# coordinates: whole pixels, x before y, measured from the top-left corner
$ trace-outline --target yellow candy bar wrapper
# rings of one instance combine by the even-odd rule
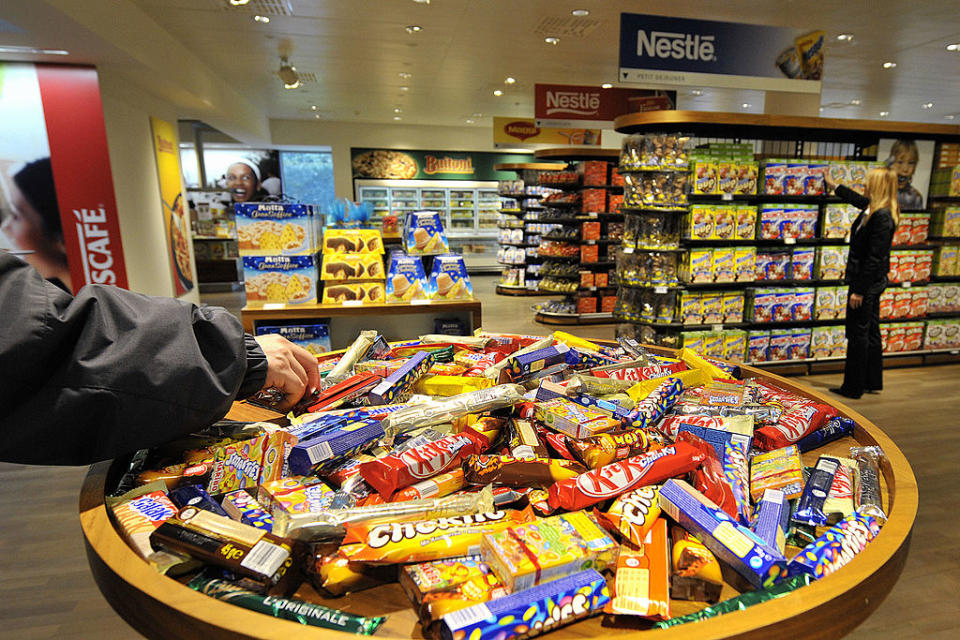
[[[594,513],[599,523],[609,530],[618,534],[624,539],[638,546],[642,547],[649,532],[662,513],[658,501],[658,486],[645,486],[620,495],[606,512],[601,512],[595,508]]]
[[[734,379],[731,375],[705,360],[690,349],[684,348],[680,351],[680,359],[692,369],[705,370],[712,379],[730,380]]]
[[[666,378],[674,378],[682,381],[684,389],[705,385],[711,381],[710,373],[703,369],[692,369],[688,370],[669,374],[663,377],[640,381],[628,389],[626,393],[634,402],[638,403],[647,397],[663,383]]]
[[[397,579],[398,565],[377,566],[351,562],[337,555],[317,555],[308,571],[312,583],[317,590],[333,596],[340,596],[393,582]]]
[[[495,381],[489,378],[439,375],[428,375],[421,378],[414,386],[414,392],[422,394],[436,396],[452,396],[495,386]]]
[[[599,352],[600,348],[599,345],[584,339],[562,331],[554,331],[552,335],[555,341],[561,342],[574,349],[584,349],[595,352]]]

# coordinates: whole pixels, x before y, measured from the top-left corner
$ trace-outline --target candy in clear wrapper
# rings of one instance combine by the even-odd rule
[[[510,640],[517,637],[540,634],[599,613],[610,599],[610,595],[605,578],[594,569],[584,571],[500,598],[451,613],[443,617],[440,631],[442,640],[456,640],[463,637],[472,640]]]
[[[787,566],[788,575],[792,576],[806,574],[816,579],[829,575],[848,563],[880,532],[880,524],[870,516],[859,512],[855,512],[830,528],[793,558]]]
[[[695,537],[678,525],[673,525],[671,529],[673,543],[672,552],[671,597],[678,599],[716,602],[720,597],[723,585],[723,580],[720,566],[714,554]]]
[[[631,412],[634,427],[650,427],[655,426],[657,421],[670,409],[679,397],[685,384],[677,378],[669,378],[661,383],[657,388],[641,400],[637,402],[635,407]]]
[[[329,555],[318,554],[314,559],[312,565],[308,567],[308,575],[313,585],[318,591],[334,596],[340,596],[350,593],[397,581],[397,565],[386,565],[382,566],[351,562],[347,559],[335,554]]]
[[[788,501],[797,498],[801,495],[804,486],[802,461],[796,444],[789,446],[754,455],[751,460],[751,469],[750,488],[752,497],[756,501],[760,499],[766,489],[775,489],[783,491]]]
[[[387,434],[392,436],[401,432],[448,422],[460,416],[513,406],[521,402],[524,391],[520,385],[504,384],[421,404],[411,405],[384,418],[382,424]]]
[[[593,469],[609,464],[613,462],[638,455],[662,447],[662,441],[657,443],[657,438],[647,431],[640,429],[614,433],[606,433],[580,439],[566,439],[567,450],[588,468]]]
[[[857,462],[848,458],[837,457],[840,464],[836,472],[823,508],[828,517],[828,522],[831,523],[850,515],[855,509],[854,499],[855,495],[855,488],[858,484],[857,479]]]
[[[883,506],[882,493],[880,481],[880,462],[883,456],[882,448],[875,446],[853,447],[850,451],[851,457],[857,461],[859,476],[859,483],[856,494],[856,507],[860,512],[873,517],[881,524],[885,523],[887,518]]]
[[[329,386],[349,376],[356,363],[359,362],[366,353],[374,344],[377,338],[377,332],[370,330],[363,330],[359,335],[352,345],[341,355],[337,363],[324,379],[324,387]]]
[[[201,593],[241,607],[282,619],[289,620],[302,624],[362,635],[373,635],[386,619],[386,616],[374,617],[362,617],[300,600],[261,595],[224,580],[206,578],[201,574],[188,583],[189,587]]]

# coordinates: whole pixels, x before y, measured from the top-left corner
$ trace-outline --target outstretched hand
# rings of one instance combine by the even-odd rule
[[[829,171],[824,171],[824,182],[828,189],[828,192],[832,193],[838,187],[837,182],[833,180],[829,174]]]
[[[268,365],[267,374],[263,389],[277,388],[283,395],[283,400],[276,406],[278,410],[284,411],[292,407],[306,394],[313,393],[319,384],[320,377],[317,359],[308,351],[275,334],[270,334],[254,337],[266,356]]]

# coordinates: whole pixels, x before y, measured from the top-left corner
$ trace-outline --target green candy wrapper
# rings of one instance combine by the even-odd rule
[[[283,619],[298,622],[304,625],[314,626],[362,635],[372,635],[385,621],[387,617],[363,617],[299,600],[260,595],[224,580],[206,577],[202,574],[191,580],[188,586],[201,593],[241,607]]]
[[[813,580],[807,575],[800,575],[783,581],[769,588],[748,592],[705,608],[697,612],[668,620],[655,623],[652,628],[664,628],[694,622],[745,609],[756,604],[781,597],[801,587],[809,584]]]

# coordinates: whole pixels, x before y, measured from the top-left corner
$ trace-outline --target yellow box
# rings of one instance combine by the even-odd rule
[[[365,280],[378,280],[384,277],[384,270],[381,255],[376,253],[362,254],[323,254],[321,280],[326,281],[339,281],[343,282]]]
[[[385,302],[384,281],[349,283],[328,283],[324,285],[322,304],[358,303],[362,305],[369,304],[380,304]]]

